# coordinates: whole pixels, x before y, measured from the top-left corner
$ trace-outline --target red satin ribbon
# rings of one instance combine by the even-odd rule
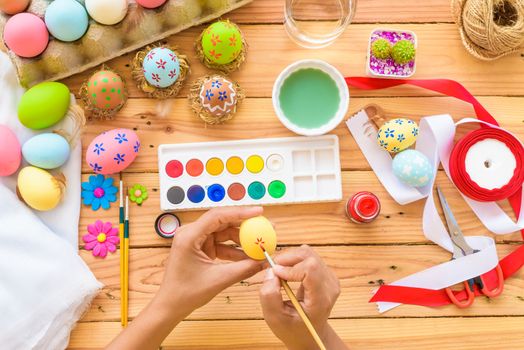
[[[413,85],[459,99],[472,104],[478,119],[499,126],[495,119],[466,88],[456,81],[445,79],[430,79],[426,80],[414,79],[404,79],[394,80],[363,77],[347,77],[345,79],[348,86],[366,90],[382,89],[402,85]],[[435,307],[452,304],[444,289],[438,290],[387,285],[382,285],[369,302],[391,302]],[[524,264],[524,246],[521,246],[500,261],[500,265],[505,279],[509,278],[519,270]],[[513,188],[503,191],[514,210],[518,218],[521,208],[521,204],[522,187],[513,192]],[[489,289],[494,289],[498,284],[497,273],[493,270],[483,275],[484,281]],[[455,292],[458,300],[466,299],[465,291]],[[522,173],[522,159],[519,167],[517,166],[516,172]],[[475,296],[483,295],[476,287]],[[488,127],[479,130],[496,130]],[[521,235],[524,239],[524,229]],[[509,192],[513,194],[508,197]]]
[[[522,188],[522,184],[524,180],[524,171],[522,171],[524,164],[524,149],[521,143],[510,134],[501,129],[489,128],[484,128],[472,131],[459,140],[455,145],[450,155],[449,167],[451,179],[460,192],[473,199],[478,201],[489,202],[503,200],[510,197]],[[471,179],[470,175],[466,172],[465,162],[466,156],[470,148],[477,143],[486,139],[494,139],[504,143],[516,157],[516,167],[513,175],[511,179],[507,184],[500,188],[494,189],[486,189],[481,187]]]

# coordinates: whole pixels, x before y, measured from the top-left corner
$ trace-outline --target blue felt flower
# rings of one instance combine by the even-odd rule
[[[92,210],[96,211],[101,207],[106,210],[110,208],[110,202],[116,202],[116,194],[118,190],[117,187],[113,186],[113,178],[106,178],[102,175],[91,175],[88,182],[82,182],[82,191],[81,195],[83,199],[83,205],[92,206]]]

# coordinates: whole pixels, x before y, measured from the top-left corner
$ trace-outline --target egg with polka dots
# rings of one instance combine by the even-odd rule
[[[108,70],[101,70],[92,75],[87,84],[87,91],[89,96],[89,100],[93,106],[101,110],[112,110],[120,108],[124,104],[126,99],[125,94],[125,87],[122,78],[115,72]]]
[[[174,84],[178,79],[180,75],[180,63],[176,53],[167,48],[159,47],[148,52],[143,61],[143,73],[145,78],[150,85],[160,88],[165,88]]]
[[[395,153],[403,151],[413,145],[416,141],[419,130],[418,125],[412,120],[404,118],[396,118],[385,123],[379,130],[377,136],[377,141],[380,146],[389,152]]]
[[[428,158],[422,153],[416,150],[406,150],[399,153],[393,158],[392,166],[394,175],[405,184],[415,187],[422,187],[427,185],[433,178],[434,174],[434,170]]]

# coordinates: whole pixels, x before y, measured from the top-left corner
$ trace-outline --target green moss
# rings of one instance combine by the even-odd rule
[[[391,55],[395,62],[401,64],[405,64],[411,61],[415,58],[415,53],[416,53],[414,45],[411,41],[407,40],[400,40],[392,47]]]
[[[381,59],[386,59],[390,57],[391,53],[391,45],[389,41],[383,38],[382,38],[373,42],[371,49],[372,53],[376,58]]]

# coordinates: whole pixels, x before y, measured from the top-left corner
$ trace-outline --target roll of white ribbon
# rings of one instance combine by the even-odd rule
[[[500,188],[509,183],[513,177],[517,163],[515,156],[507,146],[506,144],[498,140],[492,139],[484,139],[471,146],[466,154],[465,161],[465,168],[472,181],[481,187],[490,190]]]

